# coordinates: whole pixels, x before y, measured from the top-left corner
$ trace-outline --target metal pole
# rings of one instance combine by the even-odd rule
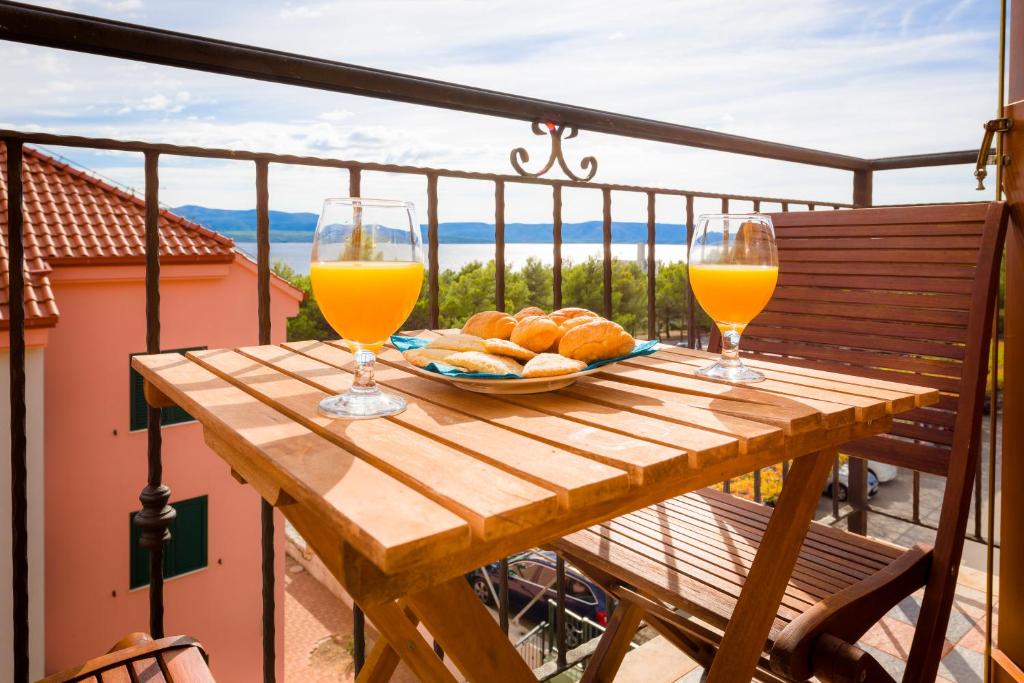
[[[29,683],[29,588],[27,516],[27,452],[25,340],[23,216],[22,145],[20,141],[6,140],[7,160],[9,269],[9,344],[10,399],[12,539],[12,597],[14,683]]]

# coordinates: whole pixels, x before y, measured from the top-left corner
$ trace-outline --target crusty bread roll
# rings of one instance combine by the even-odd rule
[[[570,319],[583,316],[596,317],[600,317],[595,313],[588,309],[576,307],[565,307],[552,312],[550,316],[556,323],[561,324]]]
[[[634,348],[635,341],[621,326],[611,321],[600,319],[579,325],[567,331],[562,337],[558,350],[561,355],[588,363],[613,358],[627,354]]]
[[[517,322],[515,318],[503,312],[495,311],[483,311],[470,317],[462,328],[463,333],[477,336],[486,339],[490,338],[509,339],[513,329]]]
[[[538,353],[547,350],[560,334],[559,326],[552,320],[546,316],[528,316],[518,322],[511,334],[511,341],[525,348]]]
[[[544,310],[535,306],[529,306],[522,309],[513,316],[517,321],[521,321],[524,318],[530,316],[541,316],[546,315]]]
[[[563,335],[570,329],[581,324],[601,319],[595,316],[583,315],[568,319],[560,323],[559,328],[559,333],[547,351],[551,353],[558,353],[558,345]]]

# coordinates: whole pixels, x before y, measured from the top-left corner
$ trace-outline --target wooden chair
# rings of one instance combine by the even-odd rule
[[[215,683],[207,665],[207,656],[200,643],[185,636],[168,637],[156,640],[143,633],[132,633],[121,640],[106,654],[76,667],[42,679],[40,683]]]
[[[1007,219],[1004,203],[785,213],[773,215],[780,252],[780,281],[773,300],[742,337],[744,357],[938,388],[943,393],[938,405],[901,414],[888,435],[863,439],[844,446],[842,452],[947,477],[934,547],[903,548],[815,523],[809,530],[759,665],[758,679],[772,681],[893,681],[878,662],[854,643],[898,602],[924,585],[925,592],[903,681],[916,682],[935,679],[954,593],[979,452],[979,438],[995,290]],[[561,539],[552,545],[621,600],[584,680],[611,680],[626,650],[615,645],[617,629],[635,629],[640,617],[707,668],[727,623],[735,616],[731,612],[772,510],[711,490],[685,495]]]

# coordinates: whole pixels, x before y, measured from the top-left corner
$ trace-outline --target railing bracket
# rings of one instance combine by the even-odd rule
[[[984,179],[988,176],[986,167],[989,163],[996,164],[995,155],[989,154],[993,139],[996,133],[1004,133],[1012,129],[1012,120],[1006,117],[989,120],[984,125],[984,134],[977,158],[974,175],[978,182],[976,189],[980,191],[984,190]],[[1003,155],[998,161],[1004,166],[1010,165],[1009,155]]]

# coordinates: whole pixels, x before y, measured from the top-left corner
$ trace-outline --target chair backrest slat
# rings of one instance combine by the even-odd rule
[[[943,392],[938,405],[900,415],[888,435],[861,440],[841,449],[845,452],[941,475],[948,473],[957,415],[972,408],[961,404],[966,360],[973,354],[985,354],[978,340],[967,337],[976,288],[984,287],[997,263],[981,261],[985,239],[1000,228],[987,203],[772,214],[779,248],[780,278],[775,294],[763,313],[745,331],[741,346],[745,355],[804,366],[932,387]],[[712,345],[720,343],[715,333]]]

